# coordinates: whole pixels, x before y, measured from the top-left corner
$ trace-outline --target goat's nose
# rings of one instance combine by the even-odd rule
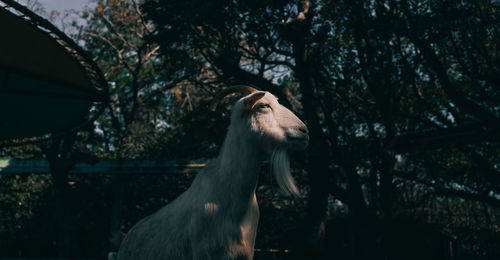
[[[306,134],[308,134],[308,130],[306,126],[300,126],[299,125],[298,130]]]

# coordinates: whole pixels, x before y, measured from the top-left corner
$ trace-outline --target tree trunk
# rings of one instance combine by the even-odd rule
[[[109,240],[110,244],[109,249],[110,252],[117,252],[124,237],[124,234],[120,231],[121,215],[122,207],[121,203],[121,199],[124,188],[123,178],[122,178],[116,174],[112,177],[111,187],[113,196],[111,211],[111,220],[110,227]]]
[[[64,137],[64,140],[54,140],[50,148],[45,152],[49,163],[53,180],[55,199],[55,216],[57,223],[58,231],[58,241],[57,245],[58,251],[58,258],[65,259],[74,259],[75,243],[73,219],[70,189],[68,182],[68,175],[69,171],[74,165],[70,157],[71,149],[74,142],[74,134]]]
[[[305,40],[309,32],[309,28],[312,17],[310,3],[309,1],[301,1],[301,14],[294,23],[289,26],[295,36],[289,40],[293,43],[293,53],[296,64],[295,71],[298,80],[300,84],[300,88],[302,95],[302,102],[304,110],[305,120],[308,125],[311,139],[307,154],[308,154],[306,169],[310,176],[310,185],[311,189],[303,228],[304,236],[302,238],[300,251],[302,259],[324,259],[326,251],[325,238],[325,219],[328,203],[328,197],[329,193],[328,184],[328,178],[330,159],[330,148],[325,141],[327,139],[324,133],[314,105],[314,89],[316,88],[318,80],[314,78],[315,73],[310,72],[311,65]]]

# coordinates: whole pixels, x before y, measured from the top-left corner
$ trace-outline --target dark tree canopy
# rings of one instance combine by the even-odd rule
[[[311,142],[307,152],[295,155],[294,165],[306,199],[302,202],[288,202],[288,211],[262,223],[261,241],[273,246],[291,249],[287,257],[301,259],[452,259],[452,254],[458,259],[494,259],[500,257],[497,248],[500,205],[500,3],[495,0],[465,1],[443,0],[415,1],[369,0],[325,0],[161,1],[97,0],[95,8],[84,11],[85,26],[76,26],[75,36],[95,58],[109,83],[111,100],[108,108],[93,127],[74,136],[69,158],[79,158],[84,154],[100,158],[204,159],[214,157],[227,128],[229,100],[214,113],[207,108],[217,92],[233,84],[248,84],[273,93],[306,122],[310,130]],[[2,153],[13,156],[32,156],[47,150],[30,147],[22,151],[15,147]],[[290,229],[271,238],[266,231],[284,223]],[[146,195],[132,192],[127,197],[139,196],[134,201],[147,201]],[[266,202],[263,210],[273,209],[274,202]],[[142,210],[149,206],[127,205]],[[186,187],[184,181],[174,191]],[[126,216],[132,218],[140,214],[135,212]],[[264,198],[273,192],[261,193]],[[170,179],[163,183],[176,184]]]
[[[413,189],[432,198],[455,197],[499,207],[498,133],[500,125],[499,68],[499,3],[495,1],[185,1],[150,1],[142,4],[146,17],[153,22],[158,30],[151,40],[159,44],[163,55],[167,58],[180,51],[192,61],[180,64],[189,70],[197,63],[198,74],[207,76],[195,79],[196,85],[213,87],[238,83],[252,84],[275,93],[302,115],[310,127],[312,139],[306,158],[306,168],[311,177],[308,212],[303,230],[311,248],[322,248],[323,225],[329,193],[346,204],[349,208],[351,257],[367,257],[370,253],[360,253],[362,248],[375,249],[366,238],[374,235],[368,225],[375,219],[382,220],[387,229],[391,229],[391,220],[405,214],[400,205],[403,193]]]

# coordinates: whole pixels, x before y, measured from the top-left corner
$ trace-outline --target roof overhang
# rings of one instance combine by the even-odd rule
[[[0,31],[2,35],[0,46],[0,144],[14,140],[20,144],[25,139],[42,139],[48,136],[53,136],[77,129],[88,123],[95,118],[95,114],[105,102],[107,96],[106,83],[102,74],[91,58],[75,43],[68,37],[47,21],[11,0],[0,0],[6,6],[0,6]]]

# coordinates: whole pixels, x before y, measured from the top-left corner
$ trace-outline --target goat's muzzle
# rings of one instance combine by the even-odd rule
[[[309,140],[310,138],[308,132],[309,134],[308,128],[301,122],[302,123],[297,126],[296,126],[290,129],[292,130],[287,131],[286,135],[288,146],[289,149],[296,150],[302,150],[306,149],[309,144]]]

